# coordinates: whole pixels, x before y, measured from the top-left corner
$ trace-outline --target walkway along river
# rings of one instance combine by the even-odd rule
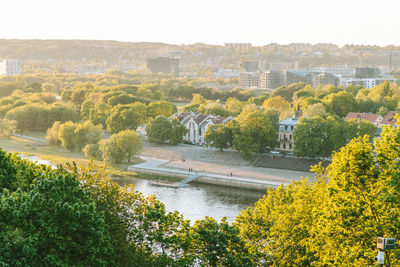
[[[206,216],[210,216],[218,220],[225,216],[229,222],[233,222],[236,216],[243,210],[254,204],[259,199],[264,195],[268,187],[275,187],[281,184],[288,184],[286,177],[282,177],[270,176],[272,180],[264,179],[254,179],[247,177],[224,176],[212,173],[198,172],[199,173],[187,170],[173,169],[165,167],[167,160],[163,160],[146,157],[142,157],[146,162],[128,167],[132,171],[150,173],[169,176],[195,178],[183,187],[178,182],[172,186],[170,181],[167,186],[157,186],[151,181],[134,178],[116,178],[116,181],[122,185],[129,184],[135,184],[135,189],[146,195],[150,195],[154,194],[158,199],[164,203],[168,211],[173,211],[177,210],[193,223],[198,219],[202,219]],[[288,171],[289,176],[292,174],[295,180],[299,179],[301,172]],[[313,173],[306,173],[311,176]]]

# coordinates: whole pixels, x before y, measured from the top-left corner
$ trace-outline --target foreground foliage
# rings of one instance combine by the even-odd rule
[[[134,190],[133,186],[120,187],[109,178],[103,169],[98,169],[92,162],[87,167],[70,164],[57,170],[31,163],[0,151],[0,265],[89,266],[111,265],[116,266],[348,266],[374,266],[374,258],[377,252],[375,239],[379,236],[400,238],[400,210],[400,128],[386,127],[372,146],[369,136],[355,138],[332,157],[332,162],[326,169],[317,164],[313,169],[316,174],[315,183],[304,179],[287,186],[268,190],[267,194],[254,205],[241,213],[231,225],[224,220],[217,222],[210,217],[194,222],[193,226],[177,212],[167,212],[163,204],[152,196],[146,197]],[[400,266],[400,251],[398,247],[386,252],[385,261],[387,266]]]
[[[238,216],[235,223],[240,230],[240,234],[250,247],[250,251],[255,254],[266,263],[274,265],[306,266],[310,265],[321,266],[368,266],[374,264],[374,258],[377,254],[376,241],[378,236],[399,238],[400,232],[399,226],[400,204],[400,166],[398,160],[400,156],[400,129],[385,127],[381,136],[375,143],[373,147],[368,136],[358,138],[353,140],[333,156],[332,163],[325,169],[319,165],[313,168],[317,175],[315,183],[311,183],[306,180],[295,182],[285,188],[281,186],[275,190],[269,190],[266,196]],[[387,265],[396,266],[400,264],[400,252],[398,248],[386,252],[385,261]]]
[[[0,265],[10,266],[34,265],[39,266],[191,266],[196,263],[213,266],[230,263],[251,263],[245,244],[238,235],[239,230],[224,221],[218,223],[210,218],[197,221],[194,227],[177,212],[166,212],[164,205],[152,196],[146,197],[134,190],[133,186],[120,187],[109,178],[103,169],[98,169],[92,162],[87,167],[68,164],[64,167],[54,171],[49,167],[36,165],[13,155],[0,152]]]

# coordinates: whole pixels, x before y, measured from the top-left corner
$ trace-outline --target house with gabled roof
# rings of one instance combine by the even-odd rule
[[[209,126],[219,124],[225,124],[234,118],[232,117],[223,117],[210,114],[205,114],[190,112],[184,112],[173,115],[188,129],[188,133],[183,137],[183,140],[189,142],[196,144],[204,144],[204,135]]]
[[[383,119],[380,124],[380,126],[386,126],[390,125],[392,126],[396,126],[396,123],[397,121],[395,117],[397,113],[398,114],[400,115],[400,111],[389,111]]]
[[[350,112],[346,115],[345,120],[355,119],[360,120],[365,120],[370,122],[377,126],[378,126],[382,123],[383,119],[383,118],[380,114],[366,113],[360,113]]]

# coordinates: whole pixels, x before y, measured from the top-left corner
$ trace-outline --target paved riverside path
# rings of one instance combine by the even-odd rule
[[[14,136],[29,140],[33,141],[42,142],[48,142],[45,139],[37,138],[29,136],[17,134],[14,134]]]
[[[284,181],[277,181],[277,177],[270,176],[271,179],[267,179],[268,175],[264,178],[256,178],[258,179],[242,176],[237,176],[223,175],[212,173],[195,171],[191,171],[173,168],[169,168],[165,166],[163,166],[170,162],[167,160],[158,159],[149,157],[141,156],[141,158],[147,162],[145,162],[134,165],[129,166],[128,169],[132,171],[139,170],[148,170],[153,171],[164,172],[170,174],[182,175],[187,176],[186,181],[189,182],[199,177],[206,177],[228,181],[240,182],[271,187],[276,187],[282,184],[286,185],[290,183],[290,180]],[[178,184],[177,187],[181,187]]]

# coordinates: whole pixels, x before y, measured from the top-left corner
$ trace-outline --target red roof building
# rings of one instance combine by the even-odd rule
[[[366,120],[376,125],[377,126],[381,124],[383,120],[383,118],[380,114],[366,113],[357,113],[351,112],[346,115],[345,120],[355,119],[360,120]]]
[[[395,119],[395,115],[398,114],[400,115],[400,111],[389,111],[383,119],[381,123],[381,125],[396,125],[394,124],[398,121]]]

